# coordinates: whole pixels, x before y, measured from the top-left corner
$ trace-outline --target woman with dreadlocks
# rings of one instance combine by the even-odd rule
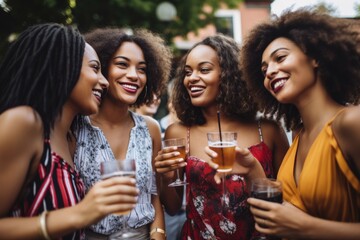
[[[104,92],[108,85],[100,70],[100,62],[95,51],[75,29],[57,24],[42,24],[30,27],[22,33],[9,49],[0,66],[0,183],[1,187],[0,202],[0,235],[2,239],[82,239],[84,235],[80,229],[98,221],[112,212],[131,210],[136,201],[137,191],[134,181],[130,178],[113,178],[96,183],[85,197],[84,186],[74,165],[68,142],[74,117],[79,114],[93,114],[98,111]]]

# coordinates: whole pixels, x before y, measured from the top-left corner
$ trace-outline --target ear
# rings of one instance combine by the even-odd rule
[[[312,66],[315,68],[317,68],[319,65],[317,60],[316,59],[312,59],[311,62]]]

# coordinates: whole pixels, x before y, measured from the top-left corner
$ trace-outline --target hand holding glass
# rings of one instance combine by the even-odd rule
[[[281,182],[277,181],[276,179],[266,178],[258,178],[251,181],[251,196],[255,198],[267,201],[278,203],[283,203],[282,186]],[[270,239],[264,235],[262,235],[258,237],[253,239],[254,240],[265,240]],[[260,224],[261,227],[265,227],[267,226],[263,226]]]
[[[186,139],[184,138],[175,138],[171,139],[167,139],[163,141],[164,148],[165,147],[171,147],[175,146],[177,147],[177,151],[181,154],[177,156],[169,159],[170,160],[179,158],[183,158],[185,161],[186,155],[185,147],[186,141]],[[186,182],[180,179],[179,169],[176,169],[177,179],[173,182],[168,185],[168,186],[172,187],[183,186],[187,184]]]
[[[101,179],[107,179],[111,177],[117,177],[115,176],[126,177],[131,177],[135,178],[136,174],[136,163],[134,159],[123,159],[125,160],[120,160],[108,161],[102,162],[100,166],[101,175]],[[121,231],[115,233],[108,238],[111,239],[131,239],[135,236],[139,235],[140,234],[133,229],[132,229],[127,226],[127,220],[124,219],[123,223],[123,227]],[[130,213],[130,209],[129,211],[123,212],[118,212],[112,214],[127,216],[126,215]]]
[[[219,165],[217,170],[222,176],[223,189],[222,200],[222,204],[225,208],[228,205],[229,201],[227,194],[226,185],[225,186],[226,174],[227,172],[231,172],[235,159],[235,148],[237,144],[237,132],[209,132],[207,134],[208,144],[209,148],[217,153],[217,157],[213,158],[212,161]]]

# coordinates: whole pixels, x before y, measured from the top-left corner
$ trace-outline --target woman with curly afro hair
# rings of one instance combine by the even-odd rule
[[[140,236],[131,239],[149,239],[150,233],[152,238],[160,240],[165,238],[164,232],[158,229],[164,229],[163,211],[157,191],[155,170],[153,168],[153,159],[161,148],[161,134],[159,124],[152,118],[148,116],[142,116],[131,111],[131,107],[150,103],[159,96],[169,76],[171,65],[172,54],[161,37],[145,29],[134,30],[133,34],[126,34],[123,30],[116,28],[106,28],[102,29],[96,29],[85,35],[86,40],[93,45],[103,65],[102,72],[109,83],[109,89],[104,98],[98,114],[84,118],[80,121],[79,130],[77,134],[77,147],[75,155],[75,162],[84,180],[87,189],[90,189],[93,184],[101,179],[99,166],[101,162],[119,159],[132,158],[136,160],[136,176],[137,186],[140,191],[138,200],[136,205],[128,216],[110,215],[88,229],[86,233],[88,239],[106,239],[111,235],[115,237],[125,221],[129,227],[136,229]]]
[[[187,153],[186,162],[183,158],[171,159],[179,154],[174,148],[164,148],[156,158],[155,164],[157,171],[163,173],[161,193],[166,210],[170,213],[176,212],[180,207],[183,194],[182,188],[167,187],[169,183],[175,180],[174,169],[185,169],[187,183],[187,218],[182,231],[182,239],[250,239],[254,232],[254,222],[246,202],[248,195],[244,190],[246,186],[245,180],[238,174],[229,174],[225,181],[229,201],[225,207],[228,211],[223,211],[221,205],[222,185],[215,181],[216,170],[212,168],[203,160],[209,158],[203,149],[208,145],[207,132],[218,132],[218,111],[221,117],[221,127],[223,132],[234,131],[238,136],[237,142],[238,146],[248,147],[251,152],[259,158],[257,164],[264,169],[268,177],[275,177],[279,166],[288,146],[287,140],[283,131],[276,123],[266,120],[261,121],[256,118],[256,107],[242,78],[239,65],[239,48],[234,40],[229,37],[219,34],[205,39],[192,47],[180,62],[174,84],[174,91],[172,101],[180,122],[170,125],[165,131],[165,139],[176,138],[185,138],[187,142]]]
[[[359,32],[351,21],[346,21],[305,9],[301,9],[293,12],[287,12],[278,18],[274,18],[271,22],[262,24],[254,28],[243,45],[241,63],[245,79],[248,83],[263,112],[284,120],[287,127],[296,133],[294,140],[282,163],[277,177],[283,184],[283,195],[286,203],[281,205],[252,198],[248,200],[255,218],[257,230],[263,233],[291,239],[295,238],[308,239],[358,239],[360,235],[360,162],[360,109],[358,105],[360,98],[360,65]]]

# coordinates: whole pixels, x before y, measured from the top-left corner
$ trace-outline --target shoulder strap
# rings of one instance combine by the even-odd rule
[[[258,120],[258,130],[259,134],[260,142],[263,142],[263,136],[261,126],[261,120]]]
[[[186,155],[189,156],[190,154],[190,127],[187,127],[187,131],[186,144]]]

